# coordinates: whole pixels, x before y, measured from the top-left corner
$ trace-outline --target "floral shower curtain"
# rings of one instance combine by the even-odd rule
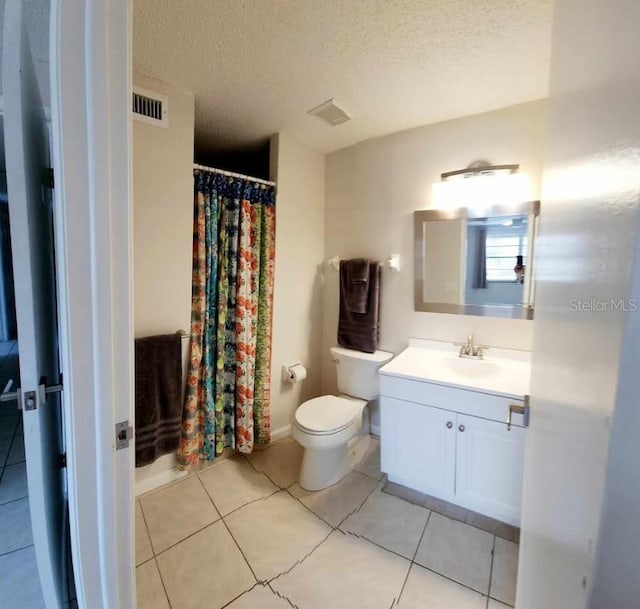
[[[243,179],[197,169],[195,176],[191,338],[181,442],[177,458],[184,468],[195,464],[201,459],[212,461],[227,447],[235,447],[241,452],[251,452],[255,443],[264,444],[270,441],[270,379],[271,337],[275,241],[275,193],[273,187]]]

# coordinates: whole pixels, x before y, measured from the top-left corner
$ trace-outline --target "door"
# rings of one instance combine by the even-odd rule
[[[457,414],[456,501],[470,509],[519,526],[522,500],[522,484],[524,465],[525,429],[513,426],[508,431],[506,424],[470,416]]]
[[[62,449],[60,395],[56,393],[48,394],[44,391],[45,384],[55,385],[61,382],[58,360],[52,201],[49,183],[48,129],[30,52],[20,0],[6,0],[4,23],[3,76],[5,143],[8,194],[11,229],[20,363],[20,386],[30,509],[36,558],[43,595],[48,609],[60,609],[64,600],[65,560],[64,526],[65,516],[64,471],[61,466]]]
[[[381,399],[381,460],[382,470],[389,475],[389,480],[446,500],[452,500],[454,491],[456,436],[455,426],[456,414],[427,406],[384,396]]]

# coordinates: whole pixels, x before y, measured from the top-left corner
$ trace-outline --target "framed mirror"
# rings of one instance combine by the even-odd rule
[[[424,210],[414,212],[415,250],[415,311],[421,311],[528,319],[532,319],[535,290],[532,265],[540,205],[539,200],[512,207],[492,207],[478,214],[467,208],[448,210]]]

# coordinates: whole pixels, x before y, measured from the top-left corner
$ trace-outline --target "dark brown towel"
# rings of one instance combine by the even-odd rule
[[[350,312],[363,314],[367,312],[370,265],[369,259],[353,259],[341,262],[341,268],[343,264],[346,269],[348,280],[345,285],[345,303]]]
[[[136,467],[144,466],[153,462],[160,456],[178,449],[181,431],[182,407],[182,373],[181,334],[172,334],[135,339],[135,408],[136,428],[135,433]]]
[[[376,352],[380,330],[380,310],[379,303],[380,299],[381,267],[378,262],[369,262],[369,277],[367,295],[366,313],[353,313],[347,304],[346,296],[350,283],[347,261],[340,261],[340,306],[338,330],[338,343],[344,347],[370,353]]]

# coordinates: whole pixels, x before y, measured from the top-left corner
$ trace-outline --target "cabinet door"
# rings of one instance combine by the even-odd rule
[[[456,414],[427,406],[383,396],[381,400],[381,460],[382,470],[388,474],[390,480],[417,490],[443,499],[452,500],[454,491],[455,468]]]
[[[470,509],[518,526],[520,521],[524,457],[525,429],[518,427],[507,430],[506,424],[463,415],[457,416],[456,502]]]

